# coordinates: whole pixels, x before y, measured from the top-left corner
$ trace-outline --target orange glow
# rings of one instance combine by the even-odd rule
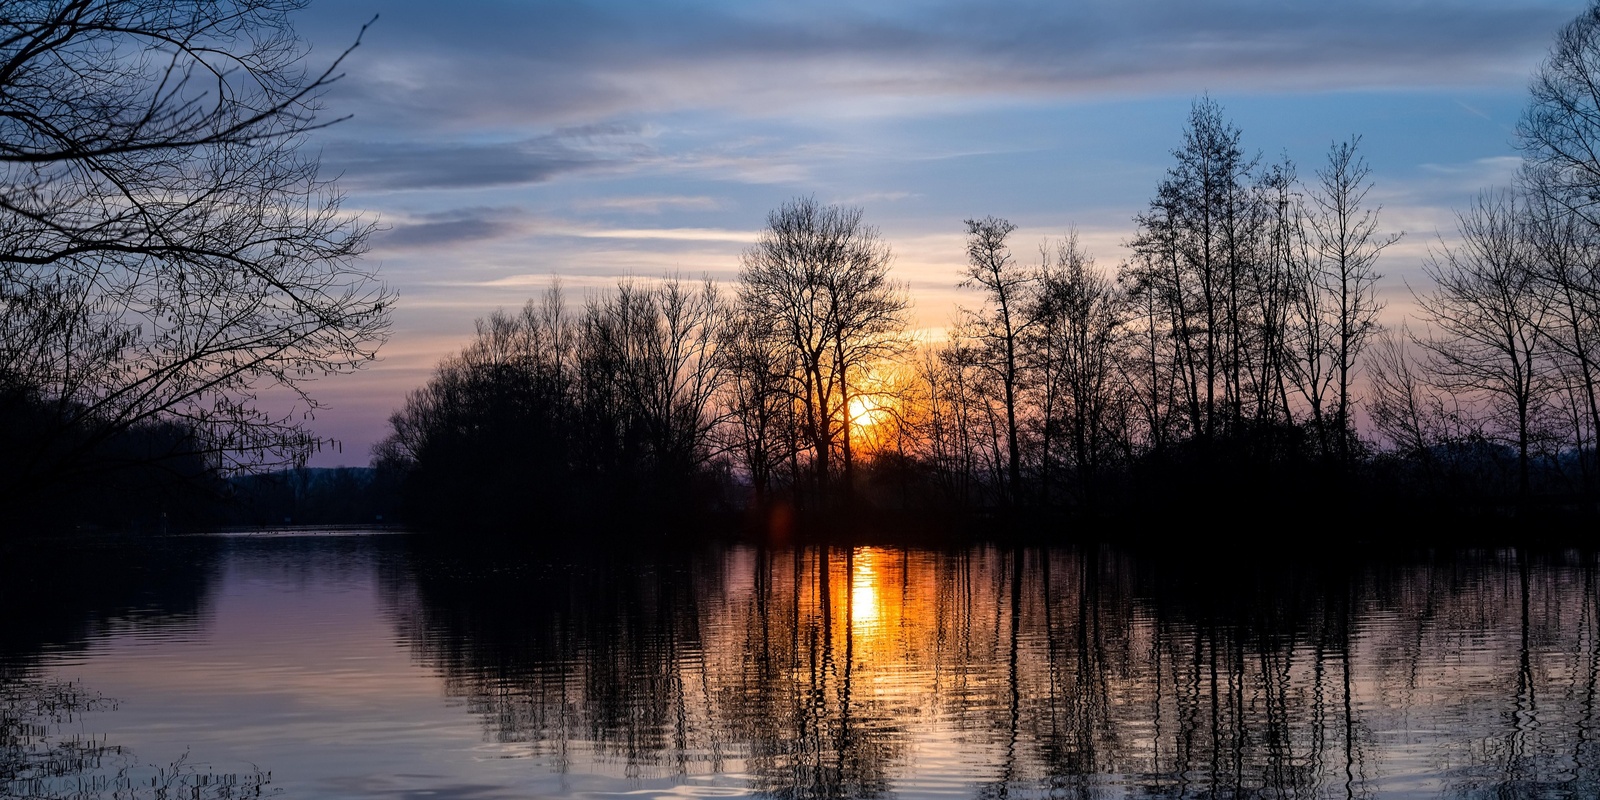
[[[851,428],[851,435],[858,452],[869,453],[874,452],[885,445],[884,438],[890,435],[894,414],[890,406],[871,395],[858,395],[851,398],[848,406]]]
[[[919,394],[925,381],[915,368],[907,364],[883,361],[862,372],[853,384],[854,392],[845,406],[852,446],[856,454],[869,458],[885,451],[905,451],[907,443],[906,434],[908,425],[914,426],[925,410],[926,400]]]
[[[854,551],[853,557],[854,565],[851,586],[851,623],[856,632],[862,633],[878,627],[882,614],[882,604],[877,585],[879,575],[876,566],[878,552],[872,548],[859,548]]]
[[[879,422],[881,417],[887,415],[888,410],[870,396],[858,395],[850,399],[849,405],[851,422],[858,428],[867,428]]]

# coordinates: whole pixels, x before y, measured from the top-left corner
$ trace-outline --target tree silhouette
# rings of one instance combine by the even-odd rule
[[[850,442],[850,405],[862,371],[875,361],[900,352],[908,300],[904,287],[889,278],[890,250],[874,228],[864,223],[861,209],[819,205],[813,198],[798,198],[771,212],[756,244],[742,255],[739,291],[739,313],[762,323],[771,344],[796,366],[789,391],[799,408],[801,434],[810,453],[813,481],[818,492],[828,490],[835,449],[841,453],[847,493],[853,479],[854,456]]]
[[[1341,459],[1348,462],[1351,455],[1352,384],[1358,368],[1358,359],[1378,329],[1377,315],[1383,306],[1376,296],[1377,273],[1374,265],[1381,252],[1400,238],[1399,234],[1381,234],[1378,230],[1378,208],[1363,207],[1371,188],[1370,169],[1357,151],[1359,136],[1331,145],[1325,167],[1317,171],[1317,187],[1310,197],[1316,213],[1307,216],[1322,266],[1305,290],[1326,295],[1328,351],[1335,404],[1334,424]]]
[[[1531,186],[1593,225],[1600,225],[1600,4],[1592,3],[1558,33],[1550,53],[1531,83],[1529,104],[1517,126],[1518,142],[1525,157],[1525,167],[1534,177]]]
[[[30,491],[79,476],[102,444],[141,425],[173,421],[194,431],[183,455],[198,452],[223,469],[299,460],[319,444],[303,422],[318,403],[306,391],[307,380],[362,367],[386,336],[391,298],[357,262],[373,226],[341,211],[338,191],[318,174],[317,158],[301,149],[307,133],[327,124],[319,99],[336,77],[343,55],[321,70],[307,70],[306,49],[290,24],[297,0],[232,0],[218,4],[168,0],[79,0],[8,5],[0,14],[0,334],[0,380],[12,405],[33,404],[44,420],[30,430],[7,430],[10,473],[0,481]],[[266,412],[256,402],[267,389],[288,389],[300,408]]]
[[[1127,337],[1123,326],[1128,320],[1128,300],[1124,292],[1099,270],[1073,234],[1058,243],[1040,277],[1040,286],[1028,315],[1037,322],[1028,343],[1030,365],[1038,374],[1042,428],[1040,461],[1046,498],[1049,492],[1054,440],[1063,440],[1078,502],[1087,502],[1093,494],[1093,482],[1126,439],[1129,408],[1124,401],[1127,382],[1119,374]]]
[[[1530,492],[1530,449],[1536,435],[1540,403],[1550,387],[1540,356],[1540,338],[1546,315],[1536,293],[1525,234],[1525,219],[1515,197],[1506,191],[1482,194],[1472,208],[1457,217],[1462,240],[1458,247],[1445,247],[1428,259],[1424,270],[1435,286],[1415,297],[1425,319],[1438,333],[1416,340],[1428,356],[1427,365],[1436,383],[1447,391],[1482,398],[1517,451],[1519,493],[1525,500]]]
[[[1007,499],[1014,504],[1022,501],[1022,443],[1019,437],[1018,415],[1024,383],[1024,337],[1035,322],[1028,315],[1039,278],[1013,258],[1006,240],[1017,226],[1007,220],[987,217],[981,220],[966,219],[968,263],[963,272],[962,287],[979,287],[984,293],[982,309],[963,309],[959,335],[974,341],[978,346],[982,364],[998,380],[1005,417],[1006,475]]]

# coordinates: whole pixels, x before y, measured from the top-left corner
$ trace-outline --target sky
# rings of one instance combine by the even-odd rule
[[[314,0],[295,20],[318,69],[367,31],[324,100],[328,117],[350,117],[307,140],[346,196],[345,207],[381,224],[365,263],[399,294],[390,338],[370,368],[310,386],[322,404],[311,429],[339,442],[313,457],[312,466],[365,465],[392,412],[441,359],[470,341],[475,319],[536,297],[558,276],[572,303],[628,277],[703,276],[729,282],[769,211],[798,196],[859,207],[895,251],[894,273],[912,289],[915,329],[934,338],[975,295],[956,288],[964,258],[964,219],[994,215],[1017,223],[1013,250],[1031,261],[1040,243],[1075,231],[1103,269],[1114,269],[1178,147],[1190,106],[1203,95],[1216,100],[1264,162],[1289,157],[1309,181],[1333,142],[1359,136],[1383,230],[1405,234],[1379,261],[1387,324],[1407,320],[1425,259],[1454,237],[1454,214],[1485,188],[1507,184],[1516,170],[1515,128],[1531,77],[1560,27],[1586,6],[1577,0],[1361,0],[1340,3],[1123,0],[1020,2],[609,2],[473,1],[442,5],[422,0]]]

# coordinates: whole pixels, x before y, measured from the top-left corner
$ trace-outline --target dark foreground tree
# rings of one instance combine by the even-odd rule
[[[151,425],[177,425],[188,432],[170,452],[145,453],[141,464],[202,457],[212,468],[235,469],[300,460],[320,444],[304,423],[318,403],[305,391],[308,380],[356,369],[371,360],[387,332],[390,297],[358,263],[372,226],[341,211],[339,193],[318,175],[317,159],[302,149],[307,133],[327,123],[319,103],[342,58],[312,70],[290,20],[301,0],[60,0],[0,6],[0,420],[0,450],[6,454],[0,485],[20,498],[39,498],[42,490],[105,477],[107,443]],[[293,398],[293,406],[267,411],[258,400],[267,391]]]
[[[741,256],[738,313],[758,322],[760,334],[779,362],[792,365],[787,391],[798,409],[798,428],[809,457],[816,492],[828,490],[837,449],[847,492],[853,484],[854,453],[851,443],[852,401],[861,393],[866,371],[875,363],[901,353],[909,301],[904,286],[890,279],[888,268],[893,256],[876,229],[864,222],[861,208],[821,205],[812,198],[799,198],[770,213],[756,244]]]

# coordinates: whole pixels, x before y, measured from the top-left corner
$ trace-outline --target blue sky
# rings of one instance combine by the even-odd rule
[[[363,465],[389,414],[441,358],[470,339],[474,319],[533,297],[557,274],[575,299],[629,275],[648,278],[670,272],[732,280],[740,253],[774,207],[798,195],[861,206],[896,251],[896,273],[913,287],[918,327],[936,334],[955,312],[964,218],[996,215],[1019,223],[1015,249],[1029,255],[1040,241],[1076,229],[1104,268],[1112,269],[1170,161],[1192,102],[1204,93],[1219,101],[1242,132],[1245,146],[1270,161],[1288,155],[1308,179],[1334,140],[1361,135],[1385,229],[1406,234],[1381,260],[1390,323],[1404,319],[1427,251],[1452,235],[1452,214],[1483,188],[1507,182],[1515,169],[1514,129],[1531,76],[1560,26],[1585,6],[1580,2],[1178,2],[788,2],[460,2],[315,0],[296,19],[319,67],[353,41],[362,24],[378,16],[326,101],[328,114],[352,118],[312,136],[327,175],[337,175],[349,207],[384,224],[367,259],[400,295],[392,338],[372,370],[322,382],[313,392],[326,403],[313,428],[344,443],[312,463]]]

